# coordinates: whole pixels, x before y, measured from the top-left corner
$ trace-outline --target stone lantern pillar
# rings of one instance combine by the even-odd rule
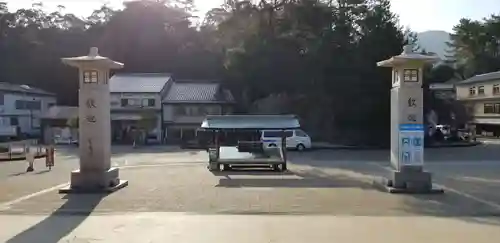
[[[119,179],[119,172],[118,168],[111,168],[111,132],[110,109],[110,95],[108,82],[110,69],[122,69],[123,64],[111,60],[105,57],[99,56],[97,48],[92,47],[88,56],[65,58],[61,59],[63,63],[79,69],[79,145],[80,169],[71,173],[71,183],[69,187],[61,189],[59,193],[80,192],[110,192],[126,186],[128,182]]]
[[[412,51],[413,45],[406,45],[402,54],[377,63],[381,67],[388,67],[392,68],[391,111],[391,154],[390,159],[393,170],[389,179],[384,183],[389,192],[414,193],[421,193],[442,192],[442,190],[433,189],[432,184],[431,173],[424,171],[424,137],[423,92],[422,86],[424,65],[428,63],[434,63],[440,60],[438,57],[419,54]]]

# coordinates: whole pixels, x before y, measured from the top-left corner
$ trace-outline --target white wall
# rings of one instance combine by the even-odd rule
[[[493,86],[499,84],[500,84],[500,80],[496,80],[492,81],[469,84],[457,85],[456,89],[457,97],[458,100],[464,100],[479,99],[496,97],[500,98],[500,94],[493,94]],[[481,86],[485,87],[484,88],[484,95],[479,95],[478,92],[478,87],[480,87]],[[469,95],[469,92],[470,88],[475,88],[476,92],[476,95],[472,96]]]
[[[0,105],[0,125],[6,126],[10,126],[11,117],[17,117],[22,133],[31,133],[36,132],[40,130],[40,116],[48,110],[50,104],[56,105],[56,98],[48,96],[41,96],[29,94],[25,95],[21,93],[4,93],[3,97],[4,99],[3,105]],[[41,105],[40,110],[34,110],[16,109],[16,100],[36,101],[40,101]]]
[[[173,121],[174,119],[174,110],[173,105],[163,105],[163,120],[166,121]]]
[[[201,106],[207,109],[211,109],[212,113],[210,114],[221,114],[222,110],[222,105],[214,104],[193,104],[189,105],[179,104],[171,105],[173,104],[163,104],[163,120],[167,122],[186,123],[201,123],[205,119],[206,115],[182,115],[180,116],[175,114],[175,107],[182,106],[184,109],[189,108],[197,108]]]

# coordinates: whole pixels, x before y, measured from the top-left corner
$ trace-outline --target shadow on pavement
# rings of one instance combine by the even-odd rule
[[[45,170],[41,171],[35,172],[36,175],[44,174],[49,172],[52,170]]]
[[[28,172],[17,172],[19,173],[14,173],[9,175],[9,177],[14,177],[24,175],[30,173]]]
[[[15,177],[23,175],[39,175],[44,174],[50,172],[50,170],[42,170],[44,171],[30,172],[21,172],[10,174],[9,177]]]
[[[281,187],[286,188],[350,188],[354,187],[364,189],[374,189],[371,185],[370,181],[357,178],[345,175],[339,175],[332,177],[326,174],[321,174],[320,170],[311,170],[309,171],[290,171],[279,174],[275,172],[273,173],[268,172],[264,173],[253,172],[252,174],[243,172],[239,173],[226,174],[226,177],[219,179],[219,183],[215,186],[217,187],[239,188],[242,187],[273,187],[277,188]],[[230,175],[255,175],[253,174],[263,176],[270,175],[297,176],[294,178],[231,178]]]
[[[289,170],[282,172],[275,171],[270,169],[231,169],[233,170],[223,171],[209,171],[215,176],[229,176],[244,175],[261,176],[265,176],[274,175],[278,176],[283,175],[295,175],[295,173]]]
[[[406,208],[405,211],[422,215],[438,217],[449,217],[460,218],[469,222],[500,226],[500,210],[494,208],[482,202],[477,201],[455,192],[446,190],[444,195],[401,195],[406,198],[405,203]]]
[[[99,203],[107,194],[68,194],[62,198],[67,200],[66,202],[49,216],[40,222],[10,239],[7,243],[47,242],[58,242],[63,238],[70,233],[84,221],[92,212]]]
[[[388,197],[396,197],[400,199],[401,204],[397,210],[412,214],[427,216],[442,217],[458,217],[469,222],[500,226],[500,181],[492,179],[466,177],[466,175],[462,175],[458,178],[450,177],[450,174],[436,173],[433,177],[433,182],[445,186],[445,194],[431,195],[423,195],[387,194]],[[346,181],[342,174],[353,174],[375,179],[383,177],[387,178],[389,173],[378,165],[371,163],[360,163],[345,161],[337,161],[329,164],[327,160],[303,160],[295,158],[292,163],[298,165],[305,165],[315,168],[309,171],[315,171],[316,176],[321,173],[325,174],[322,178],[327,178],[334,184],[343,184],[336,181]],[[365,183],[353,180],[352,177],[347,180],[347,185],[357,186],[363,188],[367,186]],[[341,171],[341,175],[339,173],[327,174],[330,171]],[[471,173],[466,167],[465,173]],[[352,185],[348,183],[355,181]],[[372,182],[371,187],[375,188]]]

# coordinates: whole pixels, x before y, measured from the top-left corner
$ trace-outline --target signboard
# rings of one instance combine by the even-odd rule
[[[405,89],[400,89],[399,92],[398,102],[399,106],[398,111],[399,109],[399,124],[423,124],[423,114],[422,110],[423,104],[423,99],[421,89],[411,88],[407,88]]]
[[[424,160],[423,155],[424,139],[424,126],[421,124],[400,124],[399,133],[399,166],[423,166]]]

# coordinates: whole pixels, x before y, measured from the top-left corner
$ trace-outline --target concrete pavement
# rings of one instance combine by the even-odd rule
[[[56,156],[55,167],[50,171],[47,170],[44,159],[37,159],[34,165],[35,171],[30,173],[26,173],[27,161],[22,161],[0,162],[0,204],[42,191],[48,188],[53,188],[68,182],[70,178],[70,172],[78,167],[77,148],[70,146],[68,147],[59,147],[56,151]],[[162,148],[158,147],[138,149],[131,149],[130,146],[117,146],[113,148],[112,164],[116,167],[131,167],[139,165],[143,166],[166,163],[173,164],[202,163],[204,158],[202,155],[196,157],[198,153],[191,151],[184,151],[171,147],[166,147]]]
[[[78,163],[74,149],[58,150],[56,165],[53,171],[47,173],[11,176],[3,171],[5,163],[0,165],[0,242],[92,242],[96,241],[159,242],[170,240],[197,242],[215,240],[222,242],[238,240],[245,242],[243,236],[249,235],[248,242],[302,242],[309,240],[324,242],[339,239],[348,242],[424,242],[492,242],[500,231],[500,180],[499,145],[486,144],[476,147],[466,148],[426,149],[427,168],[435,173],[435,182],[446,188],[446,195],[393,195],[378,191],[372,185],[373,180],[387,173],[388,151],[323,151],[290,154],[290,172],[285,174],[245,172],[213,174],[205,169],[206,156],[205,152],[187,151],[158,147],[133,150],[125,147],[114,148],[113,165],[122,167],[121,177],[130,181],[129,187],[109,195],[59,195],[56,186],[69,182],[69,173]],[[9,164],[11,170],[16,170],[15,164]],[[20,168],[26,169],[22,162]]]
[[[500,236],[497,221],[484,218],[470,218],[400,217],[373,217],[325,216],[279,216],[223,215],[197,215],[181,213],[134,213],[130,214],[90,216],[0,216],[0,227],[11,229],[0,231],[0,241],[10,243],[43,242],[132,242],[180,242],[199,243],[215,242],[222,243],[247,242],[300,243],[307,242],[324,243],[328,242],[377,243],[420,243],[424,242],[483,243],[495,242]]]

